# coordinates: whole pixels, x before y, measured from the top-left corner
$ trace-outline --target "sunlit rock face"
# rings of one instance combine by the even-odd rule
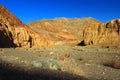
[[[83,38],[84,37],[83,43],[85,44],[83,45],[101,45],[105,46],[103,45],[107,46],[105,45],[110,46],[116,46],[120,45],[120,19],[116,19],[118,20],[112,20],[106,23],[100,23],[94,24],[90,24],[86,26],[83,33],[84,34]]]
[[[72,43],[78,43],[82,40],[83,36],[83,30],[87,24],[94,23],[98,23],[100,22],[90,17],[87,18],[59,18],[49,19],[45,19],[34,21],[29,22],[27,25],[34,30],[40,34],[41,34],[45,36],[52,41],[53,41],[54,45]]]
[[[33,47],[42,46],[46,46],[52,44],[52,42],[48,40],[48,39],[41,35],[37,33],[28,27],[24,24],[15,16],[7,10],[4,6],[0,5],[0,47]]]
[[[51,20],[46,19],[35,21],[30,22],[26,25],[21,22],[18,18],[7,10],[4,6],[0,5],[0,47],[36,47],[54,45],[67,44],[74,43],[78,44],[76,43],[82,42],[79,44],[84,45],[120,45],[120,19],[114,20],[108,21],[110,22],[104,23],[100,22],[90,17],[88,18],[61,18],[49,19]]]

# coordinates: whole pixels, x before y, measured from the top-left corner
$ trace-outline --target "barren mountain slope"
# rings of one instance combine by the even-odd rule
[[[92,18],[57,18],[53,19],[44,19],[36,21],[29,22],[27,25],[31,28],[39,33],[44,35],[48,37],[53,41],[59,41],[63,40],[65,43],[66,41],[70,43],[70,42],[74,41],[73,42],[77,41],[75,42],[80,42],[82,40],[83,36],[83,30],[85,26],[91,23],[100,23],[100,22]]]
[[[44,46],[52,44],[52,42],[50,41],[45,37],[40,34],[39,34],[31,29],[31,28],[28,27],[24,24],[15,16],[7,10],[4,6],[0,5],[0,46],[3,47],[30,47],[37,46],[41,46],[45,45]]]

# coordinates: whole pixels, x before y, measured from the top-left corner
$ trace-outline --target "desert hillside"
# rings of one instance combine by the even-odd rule
[[[119,35],[120,31],[120,19],[112,20],[111,20],[107,22],[102,22],[98,21],[93,18],[57,18],[53,19],[46,19],[35,21],[29,22],[27,25],[31,28],[39,33],[49,37],[49,39],[53,40],[60,41],[60,38],[58,36],[64,37],[63,36],[69,39],[70,39],[71,36],[69,35],[64,35],[66,34],[61,35],[60,33],[64,33],[65,32],[70,33],[75,36],[77,40],[78,39],[79,42],[77,42],[81,45],[90,45],[107,46],[119,46],[120,44],[120,33]]]
[[[32,21],[26,24],[23,23],[14,15],[2,5],[0,5],[0,80],[120,80],[120,19],[111,20],[107,22],[101,22],[95,19],[90,17],[86,18],[63,18],[45,19],[34,21]]]
[[[42,46],[46,46],[52,44],[52,42],[50,41],[45,37],[40,34],[38,34],[38,33],[34,31],[26,25],[22,23],[19,19],[7,10],[4,6],[0,5],[0,46],[3,47],[27,47]]]
[[[34,47],[45,46],[54,45],[65,44],[69,44],[73,43],[83,45],[115,45],[113,46],[118,45],[120,44],[119,39],[120,41],[120,34],[119,36],[120,28],[120,19],[110,21],[105,23],[103,22],[101,22],[95,19],[90,17],[86,18],[62,18],[48,19],[44,19],[36,21],[32,21],[27,24],[27,25],[23,23],[15,16],[7,10],[4,6],[0,5],[0,20],[1,18],[0,25],[0,46],[3,47]]]
[[[27,25],[31,28],[39,33],[44,35],[48,37],[50,37],[48,38],[54,41],[61,41],[62,38],[64,38],[69,40],[73,38],[74,39],[78,39],[78,43],[79,42],[83,39],[83,30],[86,26],[87,25],[93,23],[101,23],[93,18],[89,17],[87,18],[59,18],[49,19],[45,19],[34,21],[29,22]],[[64,39],[62,40],[66,41]]]

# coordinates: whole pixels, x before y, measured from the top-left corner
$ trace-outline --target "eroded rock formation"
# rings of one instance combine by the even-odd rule
[[[28,26],[24,24],[4,7],[5,6],[0,5],[0,47],[34,47],[45,46],[62,44],[71,43],[77,43],[82,42],[79,44],[84,45],[112,45],[112,46],[116,45],[120,45],[120,19],[114,20],[108,21],[110,22],[104,23],[100,22],[92,18],[69,18],[71,19],[63,18],[58,18],[47,20],[49,19],[45,19],[37,21],[33,21],[29,23],[28,22]]]
[[[116,46],[120,45],[120,19],[116,19],[118,20],[112,20],[106,23],[102,23],[92,24],[87,25],[84,30],[83,34],[84,40],[82,41],[83,45],[95,45],[110,46]]]
[[[0,5],[0,47],[29,47],[44,46],[42,45],[46,46],[52,44],[52,42],[48,40],[48,39],[34,31],[21,22],[18,18],[9,12],[4,6]]]

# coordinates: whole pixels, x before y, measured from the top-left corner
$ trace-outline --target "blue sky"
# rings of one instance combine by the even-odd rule
[[[101,21],[107,21],[113,19],[120,18],[120,0],[0,0],[0,4],[2,4],[6,7],[22,21],[25,23],[26,23],[32,20],[38,20],[44,18],[50,18],[63,17],[72,18],[79,17],[77,18],[86,17],[92,17],[97,19]]]

